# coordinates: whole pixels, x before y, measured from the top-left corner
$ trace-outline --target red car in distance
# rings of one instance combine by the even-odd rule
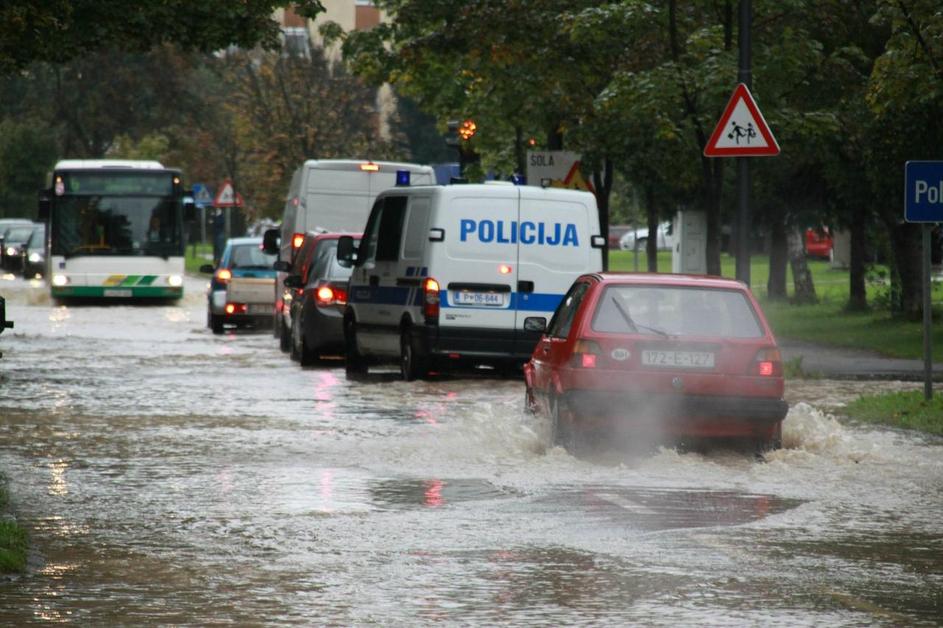
[[[525,328],[544,332],[524,370],[527,408],[551,416],[554,442],[575,450],[593,437],[622,437],[633,443],[687,442],[715,438],[734,438],[746,442],[758,452],[781,447],[781,426],[787,412],[781,354],[760,307],[747,287],[738,281],[716,277],[641,273],[597,273],[580,276],[572,285],[547,325],[543,318],[527,318]]]

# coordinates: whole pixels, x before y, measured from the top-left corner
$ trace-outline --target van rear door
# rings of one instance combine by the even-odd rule
[[[516,265],[519,270],[516,291],[515,311],[516,349],[518,353],[530,354],[539,338],[539,334],[522,330],[524,319],[532,316],[545,317],[548,321],[562,298],[576,278],[582,274],[602,270],[601,250],[591,247],[591,236],[599,234],[598,217],[593,196],[589,193],[521,186],[521,197],[518,225],[519,258]]]
[[[448,207],[437,215],[445,233],[445,259],[429,272],[440,282],[441,295],[439,328],[457,328],[486,331],[491,349],[509,354],[513,349],[515,317],[514,297],[517,281],[517,247],[515,231],[520,192],[516,186],[472,187],[466,192],[462,186],[448,187]]]

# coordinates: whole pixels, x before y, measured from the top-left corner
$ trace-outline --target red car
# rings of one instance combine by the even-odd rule
[[[551,416],[555,443],[575,448],[592,435],[622,435],[639,442],[700,440],[706,438],[740,438],[761,452],[781,446],[781,424],[787,413],[781,355],[773,335],[756,300],[746,286],[738,281],[716,277],[635,273],[595,273],[582,276],[573,283],[548,324],[536,317],[525,320],[525,328],[544,332],[524,370],[527,408]]]
[[[805,231],[805,248],[807,256],[825,259],[830,259],[833,246],[833,241],[828,227],[821,227],[816,229],[810,228]]]

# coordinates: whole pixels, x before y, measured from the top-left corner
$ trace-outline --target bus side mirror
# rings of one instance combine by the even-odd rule
[[[264,252],[271,255],[276,255],[279,253],[280,237],[280,229],[267,229],[263,235],[263,243],[262,247]]]
[[[43,222],[48,222],[51,211],[51,201],[46,190],[44,190],[39,192],[38,203],[38,219]]]
[[[342,236],[338,239],[337,252],[337,258],[342,264],[351,265],[356,265],[356,252],[354,246],[354,240],[352,236]]]

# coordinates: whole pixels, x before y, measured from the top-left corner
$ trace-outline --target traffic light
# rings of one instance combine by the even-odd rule
[[[463,141],[468,141],[474,136],[477,130],[477,124],[471,119],[465,119],[458,128],[458,133]]]

